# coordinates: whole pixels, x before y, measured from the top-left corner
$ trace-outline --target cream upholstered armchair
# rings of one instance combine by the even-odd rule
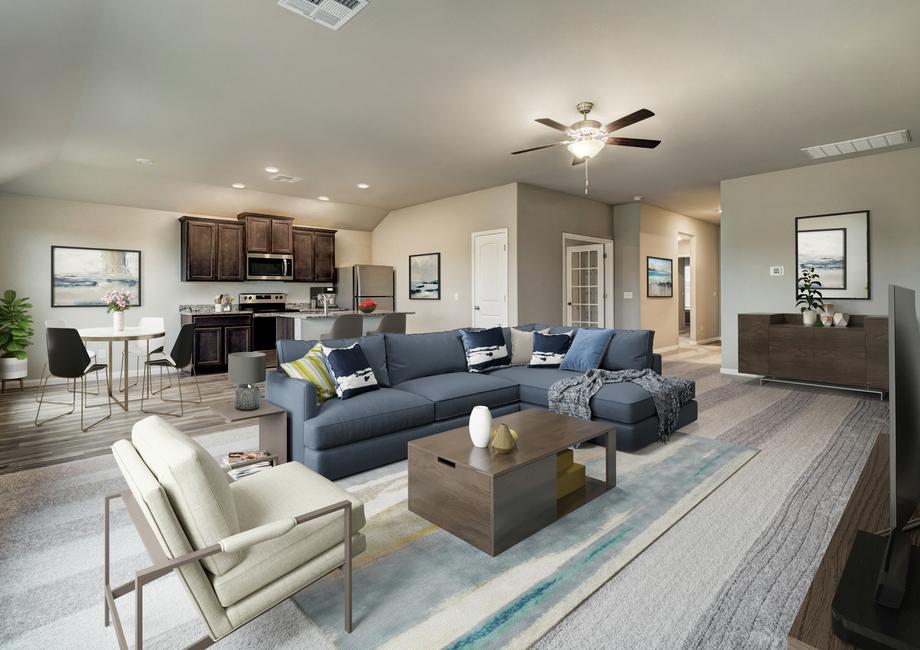
[[[140,650],[143,642],[143,586],[175,570],[205,624],[208,634],[188,647],[204,649],[330,572],[341,568],[344,576],[345,629],[351,633],[351,558],[366,549],[365,537],[359,532],[366,522],[362,502],[299,463],[290,462],[230,483],[224,469],[201,446],[155,415],[134,424],[131,441],[121,440],[112,446],[114,457],[130,489],[105,497],[105,624],[113,622],[120,647],[129,647],[114,602],[122,595],[135,591],[135,647]],[[109,571],[109,512],[112,499],[122,498],[154,564],[137,572],[133,580],[111,587]]]

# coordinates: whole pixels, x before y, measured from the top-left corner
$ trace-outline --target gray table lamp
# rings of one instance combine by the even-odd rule
[[[236,409],[246,411],[259,409],[260,401],[259,389],[255,384],[265,381],[266,355],[261,352],[236,352],[228,355],[228,376],[231,383],[237,385],[235,405]]]

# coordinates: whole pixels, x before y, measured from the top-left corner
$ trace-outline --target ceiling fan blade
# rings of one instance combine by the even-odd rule
[[[660,144],[661,140],[615,137],[611,137],[606,140],[606,143],[612,145],[626,146],[646,148],[655,148]]]
[[[556,121],[549,118],[541,118],[534,120],[537,122],[544,125],[557,130],[564,132],[568,131],[568,126],[562,124]]]
[[[619,119],[609,123],[602,128],[603,131],[609,133],[627,126],[631,125],[655,115],[652,111],[643,108]]]
[[[572,166],[576,166],[584,163],[585,159],[583,158],[573,157],[572,163]]]
[[[562,144],[564,143],[559,142],[557,143],[549,144],[517,151],[510,153],[513,155],[524,153],[549,148]]]

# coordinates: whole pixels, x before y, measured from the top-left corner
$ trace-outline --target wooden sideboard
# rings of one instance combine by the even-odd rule
[[[807,327],[803,325],[801,314],[762,314],[738,314],[738,338],[739,372],[764,376],[766,378],[824,384],[883,393],[888,391],[888,318],[881,316],[851,315],[848,327]]]

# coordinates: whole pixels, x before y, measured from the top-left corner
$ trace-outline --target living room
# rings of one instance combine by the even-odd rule
[[[892,559],[916,555],[914,526],[910,430],[916,393],[909,291],[919,289],[920,116],[916,3],[814,2],[784,6],[588,3],[508,5],[361,0],[162,3],[54,2],[0,8],[0,201],[0,476],[4,612],[9,613],[0,644],[12,647],[461,647],[869,647],[916,647],[916,630],[897,627],[918,603],[870,605],[890,622],[874,635],[849,625],[847,559],[875,568],[873,541],[890,539]],[[889,482],[905,503],[889,513]]]

